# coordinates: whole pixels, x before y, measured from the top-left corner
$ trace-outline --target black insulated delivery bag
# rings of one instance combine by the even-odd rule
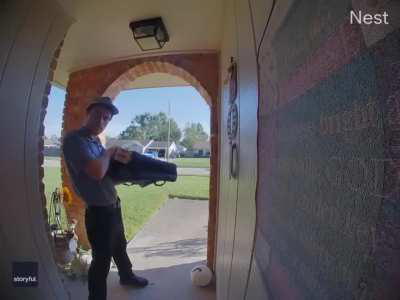
[[[177,167],[175,164],[152,158],[146,156],[134,151],[131,153],[132,158],[129,163],[125,164],[112,160],[107,174],[111,177],[115,184],[119,184],[123,183],[128,184],[138,184],[143,187],[153,183],[157,185],[161,182],[175,182],[177,178]]]

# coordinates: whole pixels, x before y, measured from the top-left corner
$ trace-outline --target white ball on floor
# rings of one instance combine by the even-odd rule
[[[201,265],[194,267],[191,271],[191,279],[193,284],[197,286],[206,286],[211,282],[213,274],[212,273],[210,269],[205,265]]]

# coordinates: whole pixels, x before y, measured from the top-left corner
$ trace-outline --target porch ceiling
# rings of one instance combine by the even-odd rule
[[[197,52],[218,51],[220,47],[222,19],[222,8],[224,0],[167,0],[151,0],[147,1],[137,0],[57,0],[76,21],[71,27],[65,38],[55,74],[54,81],[58,84],[65,87],[70,73],[84,68],[130,58],[137,56],[183,52]],[[170,41],[160,50],[141,52],[133,38],[128,24],[134,20],[139,20],[158,16],[162,17],[170,36]],[[152,86],[149,82],[142,81],[145,86]],[[176,85],[175,81],[165,85]]]

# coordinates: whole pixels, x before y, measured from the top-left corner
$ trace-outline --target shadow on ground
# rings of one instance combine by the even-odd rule
[[[191,269],[200,264],[205,264],[205,260],[192,263],[183,264],[162,268],[157,268],[139,271],[137,274],[145,277],[150,281],[149,286],[142,288],[128,288],[119,284],[119,277],[116,269],[112,268],[108,277],[108,299],[119,300],[130,300],[132,299],[139,300],[213,300],[216,298],[215,291],[215,286],[212,284],[206,287],[197,287],[192,285],[190,278],[190,273]],[[87,282],[83,282],[79,280],[68,280],[64,283],[70,294],[70,299],[79,300],[87,300]]]
[[[204,255],[205,250],[205,246],[207,243],[207,239],[203,238],[195,238],[193,239],[188,239],[169,242],[160,243],[149,247],[142,247],[128,248],[127,250],[128,254],[141,254],[145,257],[164,256],[190,257]]]

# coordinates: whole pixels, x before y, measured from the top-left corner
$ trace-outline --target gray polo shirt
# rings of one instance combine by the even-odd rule
[[[117,193],[113,182],[110,177],[106,175],[100,180],[93,179],[84,172],[85,164],[90,160],[96,159],[103,155],[105,151],[98,137],[94,138],[91,137],[87,128],[83,127],[79,129],[69,132],[63,140],[62,152],[76,193],[84,200],[87,206],[104,206],[112,204],[117,201]]]

